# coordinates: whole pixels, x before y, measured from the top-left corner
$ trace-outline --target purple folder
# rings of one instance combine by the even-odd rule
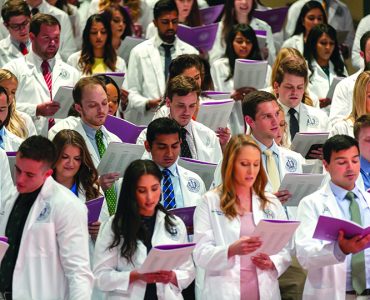
[[[17,153],[18,152],[6,152],[7,156],[10,157],[15,157]]]
[[[136,144],[136,141],[142,130],[143,130],[147,127],[143,125],[136,125],[126,120],[122,119],[109,115],[106,119],[105,126],[107,130],[113,133],[119,137],[122,141],[122,142],[127,143]]]
[[[269,24],[272,30],[272,33],[280,32],[284,24],[288,11],[288,7],[279,7],[281,8],[277,8],[268,10],[256,10],[253,12],[253,16],[264,21]]]
[[[205,8],[199,10],[201,19],[204,25],[206,25],[214,23],[218,18],[223,11],[224,7],[223,3],[218,5],[212,6]]]
[[[94,222],[98,221],[103,203],[104,202],[104,198],[103,196],[98,198],[85,202],[88,209],[88,224],[94,223]]]
[[[349,221],[327,216],[320,216],[317,223],[315,231],[312,238],[329,241],[336,241],[338,238],[339,230],[343,230],[346,238],[350,238],[356,235],[364,236],[370,233],[370,227],[363,228],[359,225]],[[370,247],[370,243],[366,244],[366,248]]]
[[[186,207],[174,209],[170,210],[170,212],[178,217],[185,223],[186,227],[192,227],[193,225],[193,217],[196,206],[192,206],[190,207]]]
[[[8,238],[4,236],[0,236],[0,241],[7,243],[8,243]]]
[[[208,101],[204,102],[201,104],[202,106],[215,105],[219,105],[228,103],[233,102],[235,101],[232,99],[226,99],[224,100]]]
[[[161,250],[170,250],[183,248],[192,247],[196,244],[194,243],[188,243],[186,244],[177,244],[163,245],[155,246],[154,248]]]
[[[218,26],[218,22],[214,24],[204,25],[203,26],[191,27],[184,25],[178,25],[177,30],[177,34],[180,39],[196,48],[204,51],[208,51],[212,49],[216,36]]]

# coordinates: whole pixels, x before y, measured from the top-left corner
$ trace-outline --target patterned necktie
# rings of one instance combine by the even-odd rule
[[[290,108],[288,112],[290,116],[289,128],[290,128],[291,141],[293,141],[294,137],[297,132],[299,132],[299,124],[297,119],[295,115],[296,111],[294,108]]]
[[[52,73],[50,69],[49,64],[47,61],[48,60],[44,60],[41,65],[41,69],[43,74],[44,79],[47,85],[50,95],[50,101],[52,101]],[[49,118],[49,130],[55,123],[55,122],[53,118]]]
[[[115,189],[114,184],[110,187],[110,188],[105,191],[105,197],[107,202],[109,214],[112,215],[115,213],[116,207],[117,198]],[[103,156],[106,150],[103,139],[103,134],[101,130],[100,129],[96,131],[96,133],[95,138],[100,158]]]
[[[28,54],[28,50],[25,43],[20,43],[19,46],[21,53],[24,55]]]
[[[161,47],[163,47],[165,51],[165,69],[164,67],[165,80],[167,81],[169,70],[169,66],[171,62],[172,58],[171,57],[171,49],[173,46],[174,45],[165,44],[161,44]]]
[[[31,11],[32,16],[34,16],[39,13],[39,9],[37,8],[32,8]]]
[[[355,254],[352,254],[351,264],[352,276],[352,286],[356,293],[360,295],[366,288],[366,278],[365,263],[364,250],[363,250]],[[359,206],[356,200],[355,201],[356,196],[353,192],[349,191],[344,198],[350,201],[350,206],[349,208],[351,216],[351,220],[356,223],[362,226],[360,210]]]
[[[182,138],[181,147],[181,151],[180,156],[183,157],[192,158],[192,156],[189,145],[186,139],[187,130],[183,127],[181,129],[181,140]]]
[[[263,152],[266,156],[267,160],[266,161],[266,171],[270,180],[271,185],[273,189],[273,192],[277,192],[279,188],[280,184],[280,178],[279,173],[273,153],[271,150],[268,149]]]
[[[163,178],[163,184],[162,188],[163,196],[163,204],[166,210],[167,209],[171,209],[176,208],[176,204],[173,186],[172,182],[171,177],[170,178],[171,173],[168,169],[164,169],[162,170]]]
[[[0,131],[0,149],[1,147],[4,151],[5,149],[5,147],[2,133],[1,132],[3,131]]]

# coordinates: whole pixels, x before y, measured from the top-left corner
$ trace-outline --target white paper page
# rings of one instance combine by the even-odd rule
[[[249,60],[237,59],[235,63],[234,80],[234,89],[236,90],[243,87],[253,87],[257,89],[262,89],[265,85],[268,61],[255,61]]]
[[[279,190],[289,190],[293,197],[286,202],[285,206],[297,206],[302,198],[311,194],[318,190],[321,185],[323,180],[326,176],[323,174],[301,174],[287,173],[284,177],[281,183]]]
[[[189,170],[195,173],[200,176],[205,184],[207,191],[210,187],[213,181],[214,177],[214,173],[217,166],[217,164],[210,164],[212,163],[203,164],[194,162],[190,162],[186,160],[180,159],[178,160],[178,164],[184,168]]]
[[[217,100],[223,100],[230,99],[231,94],[226,92],[221,92],[207,91],[203,93],[205,96],[211,99]],[[208,100],[205,100],[205,102],[208,102]],[[209,100],[211,101],[213,100]]]
[[[235,101],[231,100],[231,101],[225,103],[200,105],[200,108],[197,115],[197,122],[201,123],[211,129],[215,131],[219,128],[223,128],[227,127],[227,124]]]
[[[9,246],[9,244],[3,241],[0,241],[0,265],[1,263],[1,262]]]
[[[293,140],[290,148],[294,151],[302,154],[303,157],[307,157],[306,156],[312,145],[319,144],[324,144],[328,138],[329,134],[329,133],[325,132],[327,133],[297,133],[294,138]]]
[[[103,175],[109,173],[115,172],[119,172],[122,178],[126,169],[131,162],[137,159],[141,158],[144,152],[144,145],[137,145],[133,144],[112,142],[108,146],[98,166],[98,171],[99,175]]]
[[[281,251],[288,243],[291,239],[295,231],[300,223],[297,221],[288,221],[280,223],[276,222],[270,222],[266,220],[261,220],[256,227],[254,231],[250,236],[259,236],[262,242],[262,246],[255,251],[247,255],[252,255],[256,253],[264,253],[268,255],[274,255]]]
[[[66,86],[61,86],[58,90],[54,98],[53,97],[53,102],[56,102],[60,103],[60,107],[58,111],[53,115],[53,118],[63,119],[67,117],[68,117],[68,113],[73,103],[74,103],[72,94],[73,88],[74,87]]]
[[[326,98],[330,98],[331,100],[333,97],[333,93],[334,95],[335,88],[339,82],[345,78],[346,77],[334,77],[329,89],[328,94],[327,92]]]
[[[142,274],[147,273],[157,272],[162,270],[167,271],[173,270],[179,267],[187,261],[193,250],[196,245],[192,244],[187,247],[180,248],[176,249],[166,250],[160,250],[153,247],[150,251],[146,259],[142,265],[137,271]]]
[[[144,41],[146,40],[141,38],[137,38],[126,36],[128,37],[125,37],[121,44],[120,49],[119,47],[120,52],[117,54],[126,61],[126,65],[128,65],[129,59],[130,54],[132,49],[139,44]]]

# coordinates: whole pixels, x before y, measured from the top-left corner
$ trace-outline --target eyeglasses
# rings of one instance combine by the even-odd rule
[[[15,31],[19,31],[22,30],[28,26],[30,22],[29,20],[25,20],[23,23],[17,24],[11,24],[7,23],[7,26],[13,30]]]

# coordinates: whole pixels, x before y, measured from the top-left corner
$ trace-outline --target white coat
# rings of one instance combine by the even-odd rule
[[[78,70],[80,72],[80,76],[91,76],[89,75],[83,74],[81,69],[78,64],[78,62],[81,56],[81,51],[79,51],[74,53],[68,58],[67,63]],[[126,75],[126,64],[124,60],[121,57],[117,56],[116,67],[115,73],[116,72],[121,73],[125,73]],[[107,67],[106,72],[114,72],[108,67]]]
[[[32,119],[28,114],[21,111],[16,110],[16,111],[23,120],[25,123],[26,128],[28,132],[28,137],[35,135],[37,135],[37,133],[36,128]]]
[[[48,177],[45,182],[30,211],[25,224],[13,276],[13,296],[13,300],[34,299],[44,300],[49,299],[90,299],[93,283],[93,278],[89,264],[87,218],[87,209],[75,196],[72,192],[54,181],[53,177]],[[8,219],[18,195],[16,192],[10,200],[6,202],[0,214],[0,235],[5,235]],[[40,282],[46,283],[41,287]]]
[[[23,141],[23,139],[14,134],[8,130],[9,129],[4,128],[4,137],[3,135],[4,150],[7,152],[12,152],[17,151],[19,147]]]
[[[356,30],[355,37],[352,50],[352,54],[351,58],[352,64],[355,68],[359,69],[363,69],[364,67],[364,57],[363,59],[360,55],[361,48],[360,50],[360,40],[363,35],[369,30],[370,26],[370,15],[367,15],[362,18],[359,23]]]
[[[39,66],[37,62],[36,54],[31,51],[28,55],[14,60],[5,65],[4,68],[12,72],[18,78],[18,87],[16,93],[17,105],[16,103],[17,109],[26,113],[32,117],[38,134],[46,136],[48,129],[48,119],[41,116],[36,116],[36,109],[37,105],[50,101],[50,93],[49,91],[41,70],[41,63]],[[55,64],[52,71],[52,96],[54,97],[60,86],[74,86],[79,79],[79,75],[77,70],[59,59],[55,59]]]
[[[202,296],[202,300],[240,299],[240,256],[235,256],[229,259],[227,257],[228,249],[230,245],[240,238],[240,220],[239,216],[231,220],[228,219],[220,209],[220,197],[217,189],[204,194],[202,202],[196,207],[194,218],[194,241],[196,245],[193,255],[194,260],[197,265],[205,270],[204,285]],[[289,252],[286,247],[276,255],[270,256],[276,268],[274,271],[263,271],[257,268],[257,274],[259,285],[259,289],[260,299],[281,299],[279,289],[278,278],[289,266],[291,259]],[[255,224],[257,225],[261,219],[286,219],[284,211],[279,201],[272,194],[267,194],[268,199],[271,201],[263,211],[260,207],[260,198],[253,192],[252,201],[252,210]]]
[[[15,192],[15,188],[13,184],[13,181],[11,176],[11,172],[7,155],[3,149],[0,149],[0,211],[1,213],[1,209],[10,198],[13,193]]]
[[[308,270],[306,282],[304,289],[303,296],[303,300],[331,299],[334,300],[344,300],[346,295],[346,276],[347,268],[345,260],[339,262],[334,253],[334,249],[335,243],[312,238],[319,216],[322,215],[345,219],[332,191],[329,184],[327,184],[316,192],[302,199],[298,207],[298,219],[301,223],[296,232],[295,243],[296,245],[297,257],[302,267]],[[359,188],[359,190],[370,208],[370,198],[369,194]]]
[[[99,234],[96,243],[94,261],[95,261],[94,272],[97,287],[106,293],[106,299],[112,300],[117,299],[143,299],[145,294],[146,287],[146,283],[142,281],[137,281],[130,284],[129,280],[130,272],[141,267],[147,256],[147,250],[145,245],[139,240],[137,244],[138,247],[133,257],[134,266],[121,256],[120,251],[122,244],[111,249],[107,249],[112,243],[114,236],[111,228],[113,217],[104,225]],[[176,273],[178,283],[178,287],[171,284],[156,283],[158,299],[182,299],[181,290],[187,287],[193,280],[195,276],[195,270],[192,259],[190,257],[189,260],[176,270],[172,270]],[[158,245],[187,243],[187,232],[184,224],[179,218],[175,217],[176,229],[176,234],[172,235],[165,229],[164,213],[158,210],[153,235],[151,241],[153,247]]]
[[[335,135],[340,134],[348,135],[349,136],[354,137],[354,133],[353,128],[354,130],[354,125],[353,121],[349,119],[345,119],[336,123],[335,124],[331,129],[329,133],[329,138]]]
[[[0,68],[1,68],[7,63],[12,60],[23,56],[22,52],[11,42],[10,35],[8,35],[8,36],[0,41]],[[29,48],[32,45],[30,44]]]
[[[283,42],[281,49],[282,48],[292,48],[297,49],[303,56],[304,52],[304,37],[302,32],[301,34],[292,36]]]
[[[129,97],[128,106],[125,112],[125,119],[133,123],[143,125],[148,125],[153,118],[154,112],[150,110],[146,111],[145,107],[148,100],[159,98],[164,96],[166,85],[163,65],[159,50],[155,45],[155,39],[160,37],[154,37],[141,43],[133,48],[130,54],[127,76],[127,85],[129,92]],[[195,48],[176,38],[174,44],[175,50],[175,54],[172,59],[182,54],[198,54],[198,52]]]

